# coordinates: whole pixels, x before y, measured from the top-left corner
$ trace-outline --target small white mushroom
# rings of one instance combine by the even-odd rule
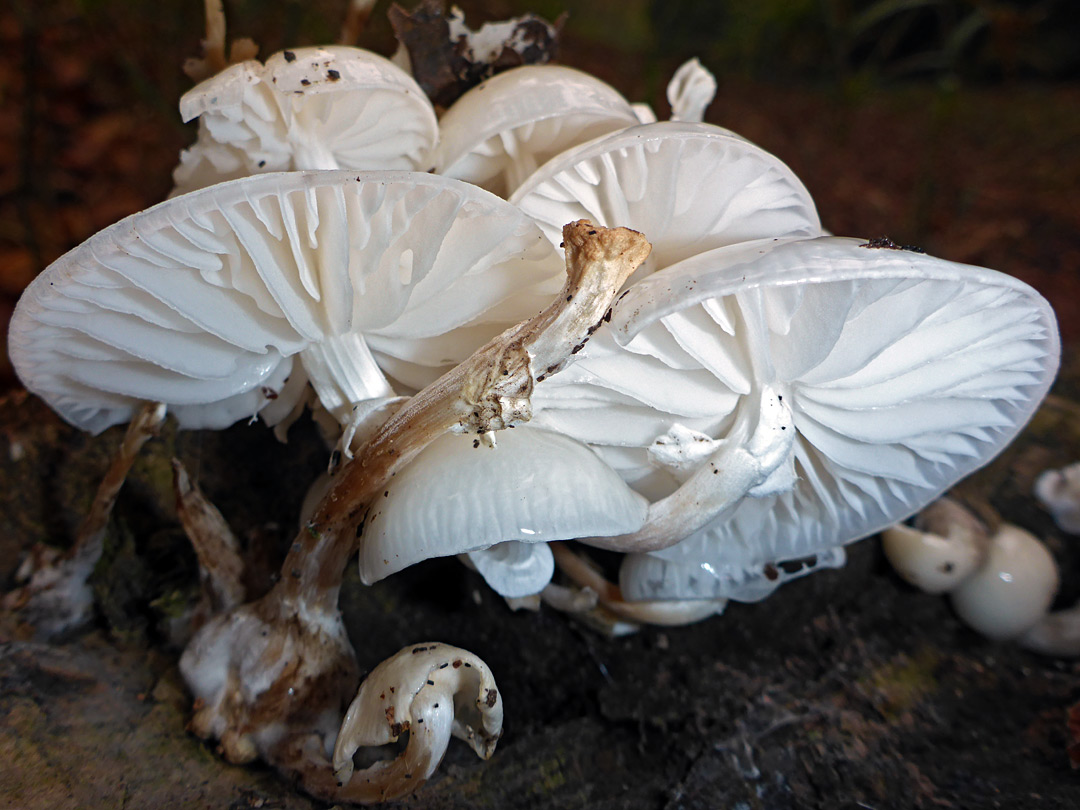
[[[182,153],[174,175],[177,195],[217,183],[259,173],[306,169],[395,170],[428,170],[438,131],[433,108],[416,82],[396,65],[372,52],[342,45],[289,49],[270,56],[264,65],[255,59],[232,65],[188,91],[179,101],[183,121],[200,120],[197,142]]]
[[[667,99],[671,108],[671,121],[703,122],[705,110],[714,99],[717,89],[717,82],[712,73],[703,67],[696,57],[686,62],[676,71],[667,88]]]
[[[949,593],[953,606],[962,620],[981,634],[996,640],[1012,640],[1027,632],[1045,617],[1056,593],[1059,581],[1057,565],[1044,544],[1028,532],[1009,524],[1003,524],[991,538],[987,557],[984,563]]]
[[[393,800],[413,791],[432,775],[442,760],[452,735],[467,742],[482,760],[490,758],[502,733],[503,703],[490,669],[479,657],[465,650],[442,643],[424,643],[407,647],[380,664],[366,677],[345,716],[333,752],[333,769],[341,787],[335,798],[363,803]],[[394,760],[380,761],[361,771],[354,771],[353,757],[359,748],[382,746],[394,743],[406,732],[409,738],[404,750]]]
[[[1080,606],[1053,613],[1048,612],[1059,585],[1058,567],[1046,545],[1031,534],[1011,524],[1001,524],[993,535],[968,509],[945,497],[925,509],[916,519],[916,528],[893,527],[883,532],[883,547],[890,562],[904,580],[929,593],[948,592],[956,613],[969,627],[994,640],[1015,640],[1027,648],[1048,655],[1071,657],[1080,656]]]
[[[882,531],[882,547],[887,558],[899,575],[910,584],[928,593],[937,594],[950,591],[985,562],[990,544],[989,532],[985,526],[970,512],[951,499],[940,498],[920,513],[916,529],[899,523]]]
[[[1066,466],[1059,470],[1047,470],[1038,477],[1034,486],[1034,493],[1044,508],[1050,512],[1056,525],[1062,530],[1071,534],[1080,534],[1080,462]]]

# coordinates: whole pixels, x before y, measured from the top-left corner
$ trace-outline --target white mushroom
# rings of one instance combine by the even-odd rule
[[[200,120],[197,143],[182,153],[174,177],[177,194],[252,174],[302,169],[399,170],[428,171],[439,129],[432,106],[416,82],[396,65],[372,52],[342,45],[289,49],[270,56],[264,65],[255,59],[232,65],[189,90],[179,102],[183,121]]]
[[[919,509],[956,480],[989,461],[1017,433],[1045,394],[1058,365],[1059,342],[1052,310],[1030,287],[1002,274],[849,239],[821,238],[812,240],[766,240],[714,250],[642,279],[616,304],[609,329],[595,334],[583,359],[563,375],[539,387],[534,398],[537,424],[569,435],[594,447],[629,483],[653,501],[645,528],[629,536],[588,539],[596,546],[651,553],[633,563],[633,576],[620,579],[627,599],[726,597],[742,580],[730,570],[759,571],[764,564],[807,557],[874,533]],[[668,470],[653,446],[658,437],[670,441],[674,422],[686,426],[691,442],[701,433],[720,442],[685,483],[687,452]],[[789,412],[791,425],[773,417]]]
[[[1044,544],[1028,532],[1009,524],[1003,524],[991,538],[985,562],[949,592],[953,607],[964,622],[983,635],[994,640],[1013,640],[1028,632],[1045,617],[1056,593],[1059,582],[1057,566]]]
[[[1058,470],[1047,470],[1038,477],[1035,483],[1034,492],[1038,500],[1051,514],[1056,525],[1062,530],[1071,534],[1080,534],[1080,463],[1075,463]]]
[[[637,123],[637,119],[629,103],[613,88],[592,76],[567,67],[544,65],[527,65],[500,73],[468,91],[449,108],[440,121],[440,141],[436,151],[435,166],[438,173],[473,183],[504,197],[509,196],[536,168],[563,151],[595,138]],[[572,216],[564,222],[588,217]]]
[[[566,226],[567,257],[565,286],[540,314],[503,332],[412,398],[376,431],[354,460],[343,465],[332,487],[289,548],[279,581],[266,596],[215,618],[197,633],[181,658],[181,669],[200,706],[191,725],[199,735],[219,737],[227,757],[238,762],[258,756],[300,779],[306,789],[324,798],[337,795],[327,776],[322,748],[333,736],[332,728],[355,672],[355,663],[337,604],[345,566],[357,544],[358,526],[367,508],[427,445],[447,431],[479,435],[528,421],[533,383],[541,368],[552,374],[574,361],[574,348],[588,339],[590,329],[604,314],[618,289],[648,254],[649,244],[640,234],[624,229],[604,229],[579,221]]]
[[[270,425],[286,418],[303,399],[309,381],[324,408],[346,429],[358,427],[359,414],[384,419],[386,410],[372,407],[427,384],[498,332],[536,310],[560,285],[561,263],[535,226],[514,207],[480,190],[446,178],[414,173],[360,173],[340,171],[280,174],[248,178],[179,197],[121,221],[56,261],[26,289],[11,321],[11,358],[24,384],[76,426],[96,432],[129,419],[141,400],[164,400],[183,428],[223,427],[259,413]]]
[[[431,443],[388,487],[383,498],[377,498],[365,519],[365,536],[360,558],[361,579],[368,584],[430,557],[464,554],[498,594],[513,599],[539,593],[550,581],[554,565],[547,542],[586,536],[620,534],[636,530],[644,523],[648,502],[626,486],[617,474],[584,445],[558,434],[525,426],[500,434],[496,446],[487,446],[475,436],[447,435]]]
[[[332,768],[342,788],[334,794],[334,799],[365,803],[392,800],[413,791],[432,775],[442,759],[452,735],[466,741],[483,760],[491,757],[502,731],[503,703],[490,669],[480,658],[465,650],[442,643],[426,643],[408,646],[380,664],[366,677],[345,716],[334,747]],[[354,771],[353,757],[359,748],[381,746],[396,742],[406,732],[409,738],[404,750],[394,760],[380,761],[360,771]]]

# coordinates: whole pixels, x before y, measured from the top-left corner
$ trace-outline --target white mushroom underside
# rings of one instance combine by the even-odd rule
[[[501,330],[535,312],[537,301],[561,284],[563,265],[534,225],[515,208],[478,189],[430,174],[320,172],[257,176],[184,195],[117,223],[55,262],[27,289],[11,321],[10,342],[13,361],[22,380],[73,424],[93,432],[128,419],[138,400],[165,401],[184,427],[221,427],[257,413],[270,403],[286,414],[281,396],[301,397],[303,387],[286,385],[295,376],[292,356],[317,342],[354,333],[374,342],[373,358],[406,364],[414,384],[426,384]],[[384,393],[376,378],[374,396]]]
[[[766,383],[783,390],[798,432],[793,451],[794,486],[789,491],[741,501],[685,540],[634,564],[633,599],[674,597],[678,589],[644,584],[674,581],[663,560],[717,571],[758,570],[762,564],[805,557],[865,536],[914,512],[959,478],[988,461],[1022,426],[1052,381],[1060,348],[1050,307],[1028,286],[993,271],[957,265],[908,252],[865,248],[856,240],[824,239],[738,246],[698,257],[644,280],[618,304],[610,328],[628,344],[624,350],[604,330],[595,336],[576,365],[539,386],[534,395],[534,422],[592,445],[627,481],[655,501],[673,491],[686,469],[664,469],[662,455],[648,449],[675,424],[720,439]]]
[[[765,237],[816,236],[822,232],[812,197],[792,171],[775,157],[726,129],[704,124],[663,122],[632,127],[564,153],[537,171],[509,198],[536,220],[554,245],[560,244],[562,224],[584,217],[604,226],[627,226],[645,234],[653,246],[652,254],[635,279],[706,250]]]
[[[589,536],[621,534],[641,528],[648,503],[631,489],[587,447],[567,437],[528,426],[498,432],[497,446],[491,448],[474,436],[447,434],[434,441],[404,470],[395,477],[385,496],[376,498],[366,517],[360,556],[361,578],[369,584],[424,559],[478,551],[513,542],[514,546],[472,559],[492,587],[503,596],[518,597],[539,592],[550,579],[552,568],[546,542]]]

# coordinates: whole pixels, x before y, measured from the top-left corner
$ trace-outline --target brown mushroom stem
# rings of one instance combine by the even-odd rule
[[[191,480],[182,463],[177,459],[173,459],[175,501],[178,517],[195,551],[199,566],[202,591],[202,610],[208,617],[222,613],[244,602],[243,569],[239,543],[221,514]]]
[[[51,637],[72,629],[88,619],[93,599],[88,580],[103,551],[106,528],[118,495],[137,456],[144,444],[159,433],[166,414],[166,405],[159,403],[146,403],[131,420],[119,447],[95,494],[93,501],[76,534],[75,541],[66,553],[27,573],[28,583],[4,596],[2,606],[8,609],[20,609],[42,637]],[[42,559],[50,559],[48,555],[36,549],[32,556]]]
[[[283,576],[278,588],[282,597],[330,607],[337,604],[337,589],[345,563],[354,550],[367,504],[384,489],[392,476],[437,437],[446,432],[485,434],[528,421],[531,417],[530,398],[534,384],[566,367],[606,318],[613,298],[630,274],[646,259],[652,247],[641,234],[624,228],[604,229],[583,220],[566,225],[563,232],[566,251],[567,283],[551,305],[535,317],[503,332],[460,364],[405,403],[338,474],[337,479],[295,541],[283,565]]]
[[[202,58],[189,58],[183,65],[183,72],[195,82],[201,82],[222,71],[231,64],[255,58],[258,48],[255,42],[247,37],[233,41],[229,55],[226,54],[226,19],[222,0],[205,0],[204,5],[205,13],[206,35],[202,42]]]
[[[360,37],[366,26],[377,0],[349,0],[339,40],[340,45],[355,46],[359,41]]]
[[[580,220],[565,227],[567,283],[556,301],[536,317],[504,332],[406,403],[338,474],[337,480],[295,540],[285,560],[280,581],[265,597],[214,618],[197,633],[181,657],[180,668],[197,701],[191,727],[199,736],[220,738],[223,752],[230,761],[245,762],[259,756],[287,772],[301,775],[305,783],[324,796],[318,741],[332,739],[356,681],[355,659],[336,604],[345,566],[354,549],[367,503],[385,488],[390,478],[433,440],[448,430],[483,434],[529,420],[533,383],[567,365],[605,318],[615,294],[652,248],[642,235],[626,229],[604,229]]]
[[[620,619],[639,624],[650,624],[664,626],[681,626],[702,620],[719,612],[723,604],[713,600],[682,600],[628,601],[624,599],[619,586],[609,581],[585,558],[577,554],[563,543],[551,543],[550,547],[558,567],[568,578],[581,588],[587,588],[597,595],[598,606]]]

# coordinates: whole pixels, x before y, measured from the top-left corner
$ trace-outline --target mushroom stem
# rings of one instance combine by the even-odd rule
[[[77,626],[88,619],[93,599],[88,580],[102,553],[107,525],[118,495],[139,452],[147,441],[158,434],[166,416],[166,406],[161,403],[145,403],[131,420],[119,447],[100,483],[90,508],[79,527],[73,546],[58,560],[27,573],[27,584],[4,596],[2,607],[21,609],[43,637],[52,637]],[[47,556],[38,552],[39,559]]]
[[[326,606],[336,605],[342,570],[353,551],[367,505],[393,475],[438,436],[448,431],[481,435],[528,421],[531,417],[530,397],[534,384],[568,366],[603,321],[617,291],[652,249],[643,235],[625,228],[608,229],[580,220],[564,227],[567,281],[553,303],[535,317],[503,332],[459,365],[413,397],[382,425],[353,461],[345,465],[311,519],[298,536],[284,562],[282,579],[277,587],[283,597]]]
[[[218,737],[227,760],[243,763],[259,756],[283,770],[298,774],[309,791],[325,796],[326,762],[319,746],[334,738],[337,722],[356,677],[355,657],[336,604],[345,566],[357,542],[357,529],[370,499],[383,490],[392,475],[446,430],[481,434],[529,420],[533,381],[566,366],[603,319],[617,290],[649,253],[650,245],[641,234],[625,229],[603,229],[580,221],[566,226],[568,282],[555,302],[536,317],[504,332],[452,371],[416,395],[383,425],[352,462],[347,463],[288,552],[279,582],[265,597],[216,617],[197,633],[181,657],[180,668],[196,699],[197,710],[190,726],[201,737]],[[401,775],[410,789],[414,782],[410,771]]]
[[[220,512],[191,480],[182,463],[173,458],[174,486],[177,513],[196,554],[199,566],[206,616],[213,616],[229,610],[243,602],[245,591],[242,581],[244,565],[240,555],[239,543]]]
[[[723,610],[727,600],[681,600],[625,601],[619,586],[607,580],[589,561],[575,553],[563,543],[551,543],[550,545],[556,564],[575,584],[596,594],[598,606],[619,618],[639,624],[648,624],[664,626],[682,626],[700,621]]]
[[[226,56],[226,20],[222,0],[204,0],[205,14],[206,36],[202,41],[202,57],[189,59],[183,65],[184,72],[194,81],[199,82],[223,70],[228,64]]]
[[[1044,655],[1065,658],[1080,657],[1080,603],[1070,608],[1045,614],[1042,619],[1018,638],[1018,643],[1025,648]]]
[[[360,36],[364,30],[377,0],[350,0],[348,5],[339,40],[340,45],[354,46],[359,42]]]
[[[619,536],[590,538],[582,541],[596,547],[638,553],[668,548],[698,530],[720,513],[747,495],[774,494],[795,482],[793,474],[785,475],[790,469],[796,432],[790,407],[779,393],[770,386],[764,386],[757,395],[757,408],[743,409],[730,433],[722,440],[716,453],[696,470],[674,493],[652,504],[644,526],[636,532]]]

